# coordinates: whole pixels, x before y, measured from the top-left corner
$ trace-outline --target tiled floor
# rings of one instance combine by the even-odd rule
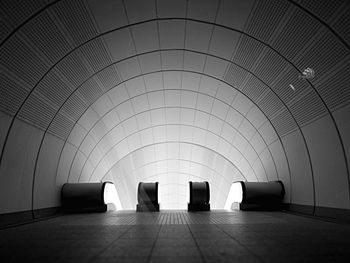
[[[243,262],[350,262],[350,225],[327,222],[278,212],[233,212],[217,211],[198,213],[190,213],[179,211],[155,213],[117,212],[111,212],[104,214],[92,214],[68,215],[21,226],[0,230],[0,262],[74,262],[78,263],[91,262]]]

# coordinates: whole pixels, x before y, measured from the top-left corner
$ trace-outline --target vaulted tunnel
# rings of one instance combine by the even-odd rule
[[[286,191],[284,202],[289,209],[322,216],[340,216],[349,215],[350,86],[349,17],[350,6],[348,1],[270,1],[208,0],[114,1],[110,0],[48,1],[1,1],[0,70],[0,149],[0,214],[51,209],[61,206],[60,194],[63,183],[112,181],[116,187],[123,209],[135,209],[137,183],[159,181],[159,197],[162,209],[186,209],[187,181],[208,181],[211,186],[211,204],[213,209],[223,209],[233,181],[265,182],[279,180],[283,182]],[[302,75],[308,67],[313,70],[313,76]]]

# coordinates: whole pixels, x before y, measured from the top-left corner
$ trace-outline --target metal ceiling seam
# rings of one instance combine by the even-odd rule
[[[156,23],[157,29],[158,45],[159,49],[161,49],[160,32],[160,27],[158,19]],[[157,0],[155,0],[155,14],[156,18],[159,18],[158,7]],[[160,67],[162,71],[163,69],[163,61],[162,54],[163,53],[159,52],[160,60]],[[161,73],[163,89],[164,89],[165,85],[164,79],[164,75],[165,74]],[[149,108],[150,108],[150,105],[149,96],[147,92],[147,100]],[[152,126],[154,123],[154,121],[152,116],[150,113],[150,118]],[[147,90],[147,85],[146,85],[144,77],[142,77],[145,87],[146,92]],[[155,137],[153,129],[152,130],[152,137],[153,141],[155,141]],[[187,15],[188,6],[188,2],[186,2],[186,13]],[[143,74],[141,64],[139,62],[141,74],[142,72]],[[181,86],[182,88],[182,83],[183,77],[181,72],[181,74]],[[164,92],[163,90],[163,95],[164,103],[165,105],[165,97]],[[154,148],[153,153],[155,157],[156,155],[156,151]],[[180,97],[180,104],[181,102],[181,95]],[[185,26],[185,31],[186,29],[186,24]],[[136,120],[137,122],[139,121],[137,120]]]
[[[135,54],[138,54],[135,41],[134,35],[131,27],[129,27],[129,30],[131,38],[133,42],[134,50],[135,48]],[[159,22],[158,21],[156,22],[157,26],[158,43],[158,47],[160,50],[161,46],[160,48],[159,26]],[[126,7],[124,0],[122,0],[123,5],[126,16],[127,22],[130,23]],[[126,90],[126,91],[128,94],[132,107],[135,116],[135,108],[133,102],[130,98],[130,95],[127,89]],[[137,59],[141,74],[143,74],[142,67],[141,65],[139,56],[137,56]],[[143,84],[146,91],[146,83],[144,77],[145,76],[142,76]],[[158,17],[157,14],[157,1],[155,0],[155,3],[156,17]],[[162,64],[162,59],[160,54],[160,61],[161,69],[163,69]],[[150,105],[149,98],[147,92],[147,102],[150,107]],[[138,120],[136,120],[137,127],[139,130],[139,124]],[[155,137],[152,129],[152,133],[153,141]],[[163,82],[163,89],[164,87],[164,79],[162,76]],[[153,124],[152,115],[151,117],[151,121]],[[79,177],[80,179],[80,174]]]
[[[131,38],[135,52],[136,55],[138,54],[135,41],[133,32],[131,27],[128,27],[128,28]],[[130,98],[130,94],[127,88],[125,89],[128,95],[132,108],[132,110],[135,116],[135,108],[133,102]],[[123,5],[125,14],[126,15],[127,23],[130,24],[129,18],[128,15],[125,4],[124,0],[122,0]],[[137,61],[140,69],[141,74],[143,74],[141,65],[140,61],[139,56],[136,56]],[[137,128],[139,129],[139,123],[136,121]],[[145,86],[146,89],[146,87],[145,82],[143,78],[143,82]],[[148,101],[148,96],[147,99]],[[149,101],[148,102],[149,104]]]
[[[245,118],[241,120],[241,123],[240,123],[238,128],[239,130],[242,126],[244,122],[244,120],[247,120],[246,116],[248,115],[255,106],[252,103],[252,105],[245,115]],[[254,162],[253,160],[252,166],[254,166],[256,160],[259,159],[261,163],[263,163],[260,157],[260,153],[258,154],[257,154],[257,158]],[[263,166],[264,171],[267,181],[269,181],[268,175],[264,165]],[[278,167],[274,166],[274,167],[278,178],[277,168]],[[248,145],[246,145],[244,151],[242,152],[246,152],[247,148],[248,150]],[[255,150],[253,146],[252,148],[253,148],[255,153],[258,153]],[[249,141],[253,138],[249,138],[248,142]],[[255,135],[257,130],[255,130],[255,134],[252,137]],[[234,135],[236,138],[237,133]],[[250,142],[249,144],[251,145]],[[274,164],[275,166],[275,161]]]
[[[270,120],[266,119],[258,128],[255,127],[248,118],[246,118],[247,115],[254,106],[254,104],[252,104],[252,106],[250,110],[248,111],[244,117],[244,119],[248,121],[252,126],[255,130],[254,134],[251,139],[254,138],[258,133],[258,135],[263,141],[265,145],[266,145],[272,160],[273,160],[274,168],[274,169],[276,173],[278,179],[279,177],[276,164],[270,149],[267,144],[265,138],[260,134],[259,129]],[[233,98],[225,115],[224,121],[226,122],[226,121],[229,111],[230,108],[233,108],[232,105],[238,93],[238,91]],[[220,134],[220,138],[223,131],[224,125],[222,125],[221,127]],[[266,171],[265,166],[263,166],[266,176],[269,182],[268,176]],[[217,98],[215,98],[223,103],[225,103]],[[236,111],[242,116],[243,118],[243,116],[240,112]],[[258,154],[259,159],[260,159],[260,155],[261,153]],[[252,147],[256,153],[255,149],[256,148]],[[231,127],[233,126],[231,125],[230,125]]]
[[[204,73],[204,70],[206,66],[208,55],[213,34],[215,26],[213,24],[212,26],[210,36],[207,48],[205,53],[203,51],[203,54],[205,54],[205,58],[203,65],[202,72],[200,73]],[[199,90],[201,86],[202,80],[203,75],[200,75],[200,79],[198,85],[198,90],[196,91],[200,91]],[[218,12],[219,5],[220,7],[220,2],[218,2],[219,4],[218,4],[215,16],[214,22],[215,24]],[[197,108],[198,102],[198,97],[199,93],[197,92],[196,97],[195,108]],[[196,119],[197,113],[197,111],[196,110],[194,115],[193,122],[193,126]],[[184,47],[185,49],[186,40],[186,36],[185,34],[184,43]],[[193,129],[192,134],[192,140],[193,142],[194,131]],[[191,152],[190,154],[192,160],[192,146],[191,148]],[[183,62],[183,66],[182,70],[184,70],[184,60]],[[188,8],[188,4],[187,2],[186,8]],[[209,126],[209,120],[207,126],[208,128]],[[185,56],[185,52],[183,50],[183,52]],[[210,107],[213,107],[213,103],[212,106]],[[187,9],[186,12],[187,14]],[[217,88],[218,90],[218,87]],[[216,91],[217,93],[217,90]],[[256,174],[255,175],[256,177]]]

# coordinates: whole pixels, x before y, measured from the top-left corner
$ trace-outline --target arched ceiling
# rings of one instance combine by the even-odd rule
[[[2,85],[0,110],[11,116],[12,120],[7,130],[1,155],[1,162],[5,154],[8,140],[16,130],[16,120],[25,121],[44,131],[37,153],[33,178],[34,182],[42,150],[45,145],[47,136],[51,134],[63,140],[56,172],[56,182],[79,182],[109,180],[115,181],[124,208],[133,208],[136,202],[136,186],[138,181],[159,181],[164,187],[160,189],[160,197],[165,208],[183,208],[186,204],[186,183],[190,180],[208,180],[211,184],[213,208],[220,208],[224,206],[231,182],[237,180],[261,181],[282,180],[285,184],[290,199],[292,177],[283,137],[295,131],[299,131],[307,153],[312,177],[304,179],[314,183],[312,163],[302,127],[328,114],[338,134],[339,143],[344,145],[332,112],[348,103],[350,98],[349,79],[349,3],[345,1],[238,1],[222,0],[102,1],[93,0],[69,1],[1,1],[0,76]],[[311,80],[297,78],[306,67],[314,68],[317,75]],[[347,165],[346,151],[342,145],[343,157]]]

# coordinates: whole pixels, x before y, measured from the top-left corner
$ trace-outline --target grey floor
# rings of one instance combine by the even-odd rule
[[[245,212],[237,211],[233,212],[217,211],[197,213],[188,213],[184,211],[169,211],[157,213],[113,212],[98,214],[68,215],[34,223],[0,230],[0,262],[152,262],[333,262],[350,262],[350,225],[324,221],[278,212]]]

